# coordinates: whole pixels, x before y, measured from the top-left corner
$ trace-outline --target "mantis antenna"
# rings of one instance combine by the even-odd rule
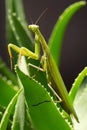
[[[36,21],[35,24],[37,24],[43,15],[47,12],[48,8],[46,8],[40,15]]]
[[[44,9],[44,10],[40,15],[35,22],[35,24],[37,24],[43,15],[47,12],[48,8]],[[32,24],[33,24],[33,20],[30,12],[29,17],[29,18]]]

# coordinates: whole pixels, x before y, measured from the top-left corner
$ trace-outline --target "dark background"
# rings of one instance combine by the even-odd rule
[[[63,42],[63,46],[61,54],[61,62],[60,69],[64,80],[66,85],[70,88],[74,80],[80,71],[86,66],[87,66],[87,6],[86,6],[82,8],[74,15],[69,24],[66,31]],[[40,15],[44,9],[48,8],[48,10],[44,16],[40,19],[39,23],[38,23],[40,27],[42,32],[48,42],[48,40],[50,35],[53,27],[60,14],[62,13],[64,9],[72,3],[73,3],[79,0],[46,0],[48,1],[42,0],[44,1],[38,0],[23,0],[24,6],[25,8],[26,18],[29,24],[30,19],[29,19],[31,14],[34,24],[35,22]],[[6,62],[8,66],[9,64],[9,60],[7,50],[7,46],[5,36],[5,2],[4,0],[0,0],[0,54]]]

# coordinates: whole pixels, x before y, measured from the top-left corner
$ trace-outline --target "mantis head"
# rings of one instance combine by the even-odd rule
[[[34,24],[32,24],[28,26],[29,28],[32,32],[36,32],[39,28],[39,26]]]

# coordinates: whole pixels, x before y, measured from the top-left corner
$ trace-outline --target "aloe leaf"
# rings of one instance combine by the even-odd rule
[[[15,90],[13,85],[10,80],[6,80],[6,77],[4,77],[0,76],[0,105],[4,106],[5,108],[7,106],[14,95],[16,94],[17,90]]]
[[[7,34],[8,42],[12,42],[18,45],[22,46],[29,47],[30,51],[31,50],[33,49],[32,40],[32,39],[29,33],[27,26],[28,26],[26,21],[25,20],[24,12],[23,9],[22,4],[22,0],[16,1],[18,0],[8,0],[10,1],[6,1],[6,8],[7,16],[6,14],[7,18],[7,23],[6,21],[7,25]]]
[[[4,113],[0,112],[0,121],[1,119],[3,114]]]
[[[31,40],[27,26],[28,28],[28,26],[27,24],[25,28],[23,25],[24,25],[22,22],[21,18],[17,16],[17,15],[14,11],[13,13],[9,11],[8,16],[10,26],[17,41],[17,42],[20,46],[24,46],[30,49],[31,51],[33,47]]]
[[[50,96],[45,88],[40,84],[36,81],[31,78],[23,73],[23,72],[20,71],[18,67],[16,67],[16,73],[17,73],[20,80],[24,88],[25,96],[27,102],[30,115],[31,119],[33,124],[32,124],[35,129],[40,130],[53,130],[53,129],[57,130],[60,129],[69,130],[73,129],[69,126],[60,113],[60,112]],[[59,122],[61,123],[58,123]]]
[[[13,81],[11,82],[15,85],[17,85],[17,82],[16,77],[10,70],[6,65],[2,59],[1,58],[0,56],[0,72],[4,77],[5,75],[7,79]]]
[[[48,43],[49,43],[50,50],[53,56],[55,61],[57,64],[58,66],[60,62],[60,56],[61,52],[62,42],[64,34],[64,33],[69,22],[72,17],[76,12],[77,11],[87,3],[84,1],[80,1],[78,2],[77,2],[69,6],[62,14],[59,18],[55,26],[54,27],[54,28],[51,35]]]
[[[13,119],[11,130],[25,130],[30,129],[28,130],[33,130],[31,127],[31,121],[29,113],[25,104],[27,103],[25,103],[24,90],[20,95],[17,101],[15,110],[14,114]]]
[[[16,42],[16,40],[14,36],[11,28],[8,21],[8,13],[9,11],[14,12],[15,12],[19,15],[24,14],[23,8],[20,8],[21,14],[19,14],[19,12],[17,8],[18,8],[18,5],[16,9],[16,7],[14,8],[16,2],[17,4],[17,0],[12,0],[6,1],[8,0],[5,1],[6,9],[6,34],[8,42],[10,42],[10,40]],[[19,0],[20,4],[19,2],[19,6],[22,6],[22,0]],[[26,19],[22,16],[24,15],[20,16],[23,18],[21,19]]]
[[[22,90],[23,89],[20,89],[13,98],[12,98],[5,111],[0,123],[0,130],[6,130],[9,118],[10,115],[13,107],[14,107],[16,101],[19,95]]]
[[[11,130],[24,130],[25,118],[25,103],[24,92],[22,92],[19,97],[17,101],[15,110],[13,120],[12,126]]]
[[[87,128],[87,113],[86,115],[87,111],[87,75],[80,86],[80,88],[78,92],[74,101],[74,106],[79,119],[80,123],[75,122],[74,120],[73,124],[74,122],[74,129],[77,130],[86,130]]]
[[[21,19],[25,22],[26,22],[25,19],[24,11],[23,7],[23,3],[21,2],[24,0],[8,0],[10,1],[6,1],[6,10],[7,14],[9,9],[10,10],[13,12],[16,12],[18,16],[21,16]]]
[[[30,118],[29,110],[27,110],[25,114],[26,114],[25,117],[25,123],[24,130],[34,130],[33,126],[32,128],[32,123],[30,122],[32,122]]]
[[[69,93],[69,97],[71,98],[72,104],[74,102],[77,92],[78,94],[78,90],[79,90],[82,83],[87,74],[87,67],[85,67],[77,77],[75,80],[75,82],[73,84]]]
[[[23,90],[19,97],[16,104],[15,113],[14,111],[13,121],[12,125],[11,130],[18,130],[16,129],[20,130],[18,129],[23,130],[27,129],[32,130],[31,125],[30,117],[28,111],[27,112],[27,107],[25,101],[26,103],[25,99],[24,92]],[[22,56],[21,59],[21,64],[20,61],[19,61],[18,65],[21,70],[25,73],[28,74],[27,68],[25,62],[25,57]],[[18,79],[19,87],[22,88],[23,88],[23,87],[19,79],[18,77]]]

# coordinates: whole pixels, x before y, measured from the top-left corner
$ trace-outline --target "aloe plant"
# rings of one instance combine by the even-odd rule
[[[8,68],[1,58],[0,59],[0,74],[1,72],[0,79],[0,130],[55,130],[74,130],[86,130],[87,126],[86,122],[87,118],[86,112],[87,104],[87,80],[86,76],[87,72],[87,68],[85,67],[82,71],[77,77],[69,93],[69,97],[75,109],[79,119],[79,123],[74,119],[72,118],[64,111],[59,102],[55,103],[57,99],[53,91],[50,90],[47,79],[46,72],[40,70],[39,68],[40,64],[40,60],[37,60],[29,59],[26,57],[21,57],[21,62],[20,59],[15,52],[11,51],[14,56],[13,63],[12,69],[13,67],[13,71]],[[17,46],[21,47],[23,46],[32,51],[34,51],[34,45],[32,36],[27,27],[27,21],[25,20],[25,16],[22,3],[22,0],[10,0],[8,1],[6,0],[6,21],[7,39],[8,43],[12,43],[17,45]],[[59,65],[60,61],[60,55],[62,46],[63,36],[69,22],[72,17],[79,9],[85,5],[86,5],[86,1],[81,1],[73,4],[68,7],[61,15],[57,21],[55,26],[49,39],[48,45],[51,53],[52,54],[56,64]],[[29,63],[33,65],[29,66]],[[33,67],[36,66],[38,67]]]

